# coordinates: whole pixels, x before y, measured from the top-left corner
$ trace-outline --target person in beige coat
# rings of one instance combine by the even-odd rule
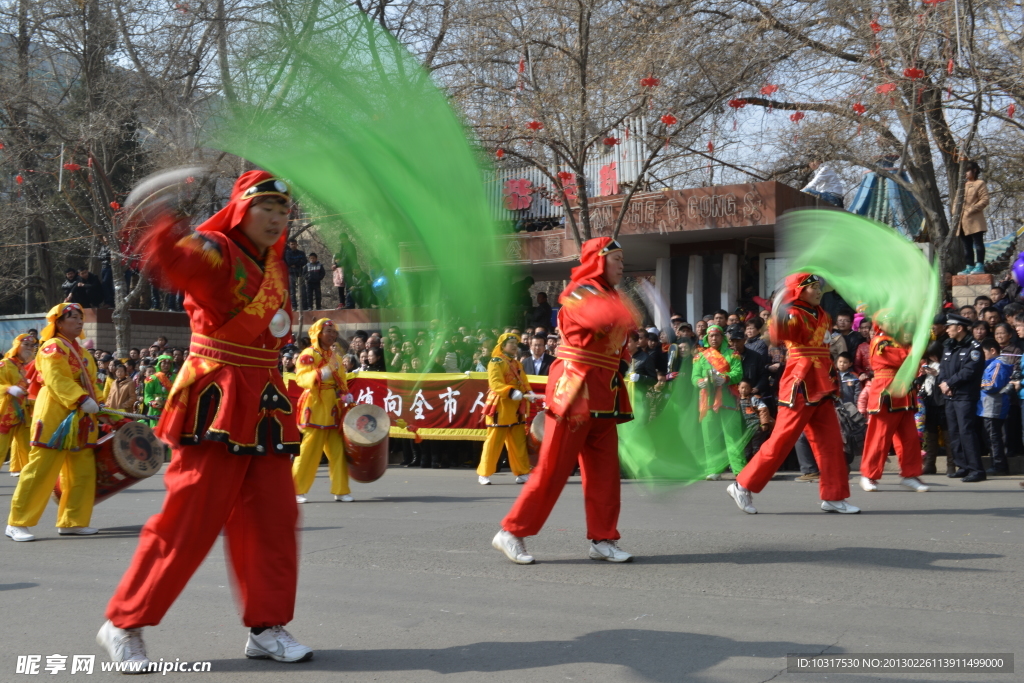
[[[985,246],[983,241],[987,226],[983,210],[989,205],[989,195],[985,183],[980,179],[981,171],[979,165],[971,160],[966,166],[966,180],[964,184],[964,202],[957,233],[960,237],[965,252],[967,265],[961,274],[984,273]]]

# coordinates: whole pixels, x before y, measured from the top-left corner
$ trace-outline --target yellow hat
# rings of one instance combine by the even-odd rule
[[[311,345],[323,356],[329,355],[334,349],[321,349],[319,342],[319,336],[324,327],[334,327],[333,321],[327,318],[321,318],[314,322],[309,329],[309,337],[311,341]]]
[[[56,321],[69,310],[76,310],[84,315],[81,305],[74,303],[63,302],[55,306],[47,313],[46,318],[48,323],[43,329],[40,338],[41,342],[53,338],[56,334]],[[84,328],[78,338],[85,338]]]
[[[518,345],[520,342],[520,336],[513,333],[505,333],[500,335],[492,352],[492,357],[495,358],[504,355],[502,349],[504,345],[510,339],[514,339]]]
[[[18,335],[14,340],[10,349],[4,356],[5,359],[13,358],[19,351],[21,346],[27,340],[31,340],[27,343],[36,343],[38,340],[32,335],[25,333]]]

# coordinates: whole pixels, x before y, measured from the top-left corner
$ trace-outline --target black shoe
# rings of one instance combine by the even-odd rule
[[[987,477],[985,471],[978,470],[970,473],[963,477],[962,481],[966,483],[971,483],[976,482],[985,481]]]
[[[950,478],[963,478],[968,475],[968,470],[963,468],[959,468],[954,472],[947,475]]]
[[[986,474],[989,476],[1007,476],[1010,474],[1008,469],[1002,469],[994,467],[991,467],[986,470]]]

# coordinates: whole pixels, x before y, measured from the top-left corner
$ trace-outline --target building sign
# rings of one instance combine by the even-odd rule
[[[673,232],[771,224],[775,223],[775,211],[758,184],[749,184],[657,192],[637,193],[632,199],[624,217],[620,234],[664,234]],[[618,196],[607,200],[596,199],[591,202],[591,226],[596,236],[612,234],[624,197]]]

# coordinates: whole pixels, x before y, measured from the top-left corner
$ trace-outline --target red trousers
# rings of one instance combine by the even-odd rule
[[[816,458],[820,473],[819,490],[821,500],[844,500],[849,497],[849,474],[845,459],[841,432],[832,399],[826,398],[814,406],[807,406],[804,395],[798,394],[792,408],[780,405],[775,426],[771,435],[737,477],[737,483],[755,493],[760,493],[792,450],[801,433],[805,433]]]
[[[877,480],[882,477],[885,460],[890,450],[890,446],[894,446],[899,461],[901,477],[919,477],[922,473],[922,461],[920,437],[916,427],[914,411],[910,410],[893,412],[883,403],[878,413],[869,415],[864,448],[860,469],[862,476]]]
[[[590,419],[572,429],[565,420],[558,420],[548,414],[545,419],[545,433],[537,464],[509,513],[502,522],[502,528],[516,536],[522,537],[536,535],[545,523],[577,463],[581,470],[588,538],[595,541],[618,540],[617,522],[620,509],[620,477],[616,423],[614,419]]]
[[[227,553],[244,624],[249,627],[269,627],[287,624],[293,617],[297,581],[298,515],[290,461],[287,455],[246,456],[230,454],[224,444],[207,442],[200,445],[176,448],[165,475],[167,492],[161,513],[152,516],[143,528],[134,558],[108,605],[106,614],[116,627],[125,629],[157,625],[210,551],[221,530],[225,530]]]

